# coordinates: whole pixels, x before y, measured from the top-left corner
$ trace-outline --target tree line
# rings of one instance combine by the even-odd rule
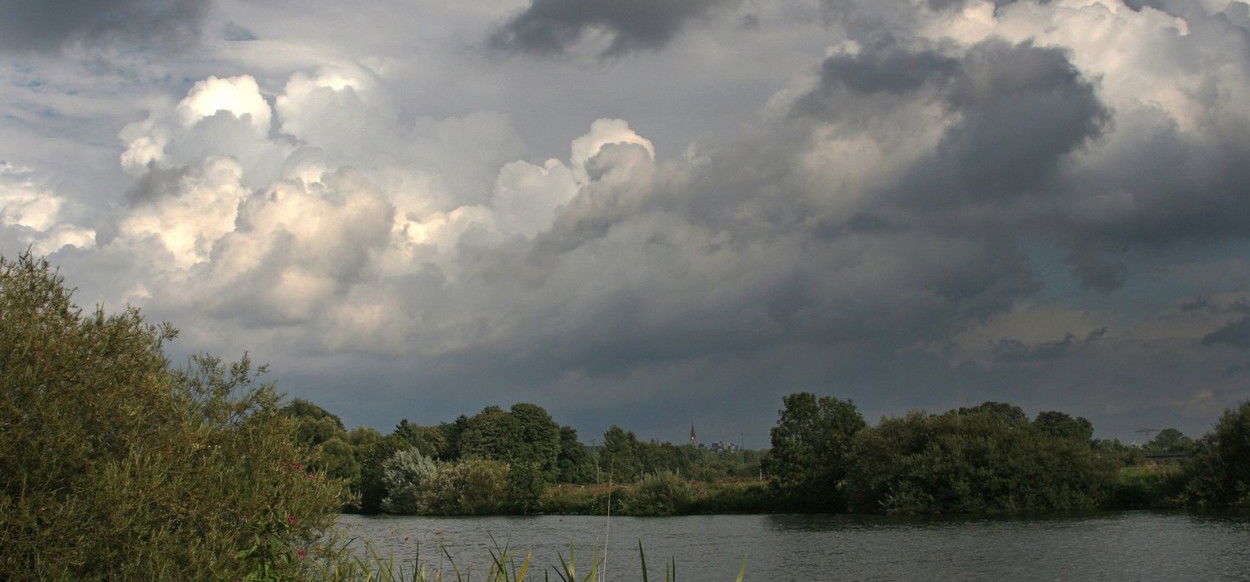
[[[536,404],[518,403],[507,409],[491,405],[471,417],[462,415],[452,421],[422,427],[403,418],[388,435],[366,426],[347,430],[339,417],[306,400],[294,399],[282,409],[295,424],[295,439],[309,449],[308,466],[348,483],[354,495],[349,510],[371,513],[477,514],[510,512],[529,513],[545,511],[544,497],[552,486],[606,483],[635,483],[647,476],[670,475],[686,481],[708,482],[759,477],[762,451],[714,451],[701,447],[639,440],[633,432],[614,425],[604,433],[601,445],[591,447],[579,441],[576,429],[556,423],[547,411]]]
[[[1094,430],[1089,420],[1057,411],[1043,411],[1030,420],[1020,407],[992,401],[939,414],[912,412],[869,427],[851,401],[799,392],[785,397],[777,425],[771,431],[772,448],[764,459],[770,490],[779,507],[837,512],[888,513],[1002,513],[1138,507],[1188,506],[1209,508],[1250,505],[1250,402],[1226,411],[1210,434],[1193,441],[1175,429],[1164,430],[1142,448],[1093,438]],[[1158,463],[1148,457],[1164,453],[1179,454],[1175,460]]]
[[[402,420],[389,435],[366,427],[347,431],[338,417],[309,402],[296,399],[283,409],[297,424],[296,437],[313,452],[308,464],[348,483],[355,495],[351,510],[372,513],[470,514],[604,511],[611,496],[608,489],[572,500],[565,486],[616,483],[614,511],[641,514],[735,511],[782,511],[884,513],[999,513],[1180,506],[1220,507],[1247,503],[1250,404],[1228,411],[1212,433],[1196,441],[1171,428],[1163,431],[1143,447],[1096,438],[1090,421],[1058,411],[1042,411],[1031,420],[1020,407],[995,401],[934,414],[915,411],[869,425],[851,401],[799,392],[784,397],[768,451],[715,452],[691,445],[642,441],[632,432],[614,425],[605,432],[600,446],[582,444],[573,428],[559,425],[541,406],[521,402],[506,410],[496,406],[437,425],[421,426]],[[736,488],[710,486],[736,480]]]

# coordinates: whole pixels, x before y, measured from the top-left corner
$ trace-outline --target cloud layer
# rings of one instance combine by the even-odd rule
[[[1238,380],[1246,367],[1246,279],[1225,266],[1245,248],[1249,221],[1250,23],[1245,4],[1184,0],[1126,4],[1118,0],[821,2],[492,2],[477,6],[430,8],[429,14],[363,10],[350,17],[331,4],[308,3],[304,13],[223,0],[178,22],[221,33],[164,65],[116,54],[104,69],[75,55],[13,58],[24,72],[3,77],[13,144],[0,149],[0,239],[6,252],[29,244],[64,264],[91,300],[136,304],[187,329],[187,350],[253,350],[285,372],[288,389],[342,408],[349,419],[385,426],[398,403],[420,401],[432,421],[494,401],[534,400],[594,432],[611,423],[632,424],[658,436],[691,420],[765,433],[780,394],[805,389],[854,397],[871,415],[992,398],[1087,415],[1110,434],[1131,435],[1135,424],[1175,423],[1194,433],[1247,393]],[[95,18],[13,47],[24,51],[105,37],[108,19]],[[85,165],[29,153],[55,146],[89,153]],[[120,3],[109,15],[183,6]],[[120,31],[110,39],[142,54],[146,45]],[[94,180],[126,186],[100,193],[76,184]],[[330,18],[341,24],[340,34],[322,32]]]
[[[198,36],[200,22],[209,6],[210,0],[9,0],[0,7],[0,50],[21,51],[43,51],[56,49],[70,43],[94,43],[117,41],[156,43],[166,46],[184,44]]]

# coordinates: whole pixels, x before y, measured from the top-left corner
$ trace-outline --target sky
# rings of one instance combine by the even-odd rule
[[[11,257],[29,247],[61,269],[81,305],[115,312],[131,305],[182,330],[169,352],[175,363],[200,352],[265,361],[280,390],[336,411],[347,424],[389,429],[403,418],[429,425],[493,404],[538,403],[590,442],[615,423],[648,438],[682,441],[693,423],[704,441],[729,440],[763,448],[784,394],[806,391],[853,400],[870,422],[916,409],[935,412],[991,400],[1088,417],[1101,437],[1141,442],[1141,429],[1175,427],[1196,437],[1250,394],[1250,4],[1224,0],[571,0],[9,0],[0,5],[0,254]]]

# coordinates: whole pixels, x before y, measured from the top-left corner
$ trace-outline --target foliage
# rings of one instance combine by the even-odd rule
[[[330,477],[354,483],[359,479],[360,465],[355,456],[355,450],[349,442],[350,438],[340,418],[307,400],[294,399],[280,410],[295,422],[295,440],[309,447],[310,453],[304,462],[310,470],[324,473]]]
[[[555,482],[558,475],[558,459],[561,451],[560,428],[543,408],[529,403],[517,403],[507,412],[495,406],[488,407],[467,421],[456,443],[460,458],[477,458],[501,461],[516,466],[526,466],[533,477],[545,486]]]
[[[1043,433],[1052,438],[1071,439],[1087,442],[1092,441],[1094,430],[1092,423],[1084,417],[1073,417],[1065,413],[1056,411],[1044,411],[1039,413],[1033,422],[1034,426]]]
[[[388,494],[384,478],[384,463],[398,452],[414,448],[410,443],[394,434],[374,439],[365,433],[360,435],[363,443],[357,447],[357,457],[361,460],[360,482],[355,487],[359,494],[359,509],[365,513],[377,513],[381,511],[383,501]]]
[[[541,498],[550,484],[546,479],[546,476],[538,464],[530,462],[514,464],[509,466],[507,485],[507,498],[512,511],[523,514],[537,513],[541,507]]]
[[[510,413],[514,421],[515,432],[511,435],[513,446],[506,461],[515,465],[526,465],[536,472],[536,479],[545,485],[554,483],[558,475],[558,460],[561,450],[560,427],[542,407],[527,403],[517,403],[512,406]]]
[[[622,512],[631,515],[676,515],[688,511],[697,494],[691,483],[669,472],[644,476],[624,498]]]
[[[578,441],[576,430],[570,427],[560,427],[560,449],[557,461],[557,481],[563,483],[585,484],[594,482],[596,478],[595,461],[587,447]]]
[[[621,482],[632,482],[639,478],[644,472],[642,446],[633,432],[625,430],[613,424],[604,434],[604,444],[600,456],[600,466],[602,470],[611,480]]]
[[[392,434],[406,442],[425,456],[433,458],[441,458],[445,456],[449,445],[445,434],[436,427],[426,427],[410,423],[407,419],[402,419],[395,429]]]
[[[1108,465],[1119,468],[1140,465],[1144,460],[1141,448],[1122,443],[1117,439],[1092,439],[1091,444],[1096,456]]]
[[[61,277],[26,253],[13,262],[0,258],[0,579],[26,579],[34,575],[49,579],[169,579],[195,572],[201,578],[230,579],[266,574],[276,578],[300,576],[308,567],[302,556],[333,522],[333,511],[341,501],[342,483],[309,472],[298,461],[309,452],[292,438],[295,426],[279,409],[279,399],[272,385],[255,383],[256,374],[246,357],[231,366],[209,356],[194,357],[186,370],[173,370],[161,350],[176,334],[172,327],[147,325],[136,308],[107,316],[100,310],[86,316],[74,305]]]
[[[468,426],[469,421],[468,417],[462,414],[457,417],[452,423],[440,423],[437,427],[442,433],[447,444],[442,457],[443,460],[452,460],[460,458],[460,443],[461,437]]]
[[[1197,444],[1178,430],[1174,428],[1168,428],[1161,431],[1149,442],[1143,448],[1150,453],[1180,454],[1191,453]]]
[[[1096,456],[1087,440],[1056,438],[999,406],[983,406],[934,415],[915,412],[901,418],[885,419],[876,427],[862,432],[855,439],[853,468],[846,481],[852,511],[910,513],[991,513],[1094,508],[1110,486],[1111,467]]]
[[[512,444],[512,435],[516,432],[515,419],[497,406],[489,406],[469,419],[464,430],[460,435],[458,442],[460,458],[479,458],[506,461],[511,458]]]
[[[488,515],[500,513],[506,506],[504,502],[507,489],[509,468],[504,462],[481,459],[468,459],[460,461],[440,463],[428,490],[422,498],[421,513],[433,515]]]
[[[1119,468],[1114,484],[1107,501],[1108,506],[1120,509],[1164,508],[1180,505],[1186,484],[1186,473],[1179,464],[1149,464]]]
[[[383,480],[387,493],[382,503],[382,509],[388,513],[407,514],[416,514],[420,509],[419,498],[434,478],[437,468],[433,460],[423,455],[417,447],[396,452],[392,457],[383,463]]]
[[[1208,506],[1250,505],[1250,401],[1232,409],[1226,410],[1212,432],[1202,439],[1189,465],[1190,480],[1186,492],[1191,503]]]
[[[771,432],[772,449],[765,463],[774,492],[791,503],[810,509],[838,511],[846,507],[839,488],[849,469],[851,448],[855,435],[865,428],[866,424],[852,402],[829,397],[818,398],[811,393],[796,393],[784,397],[779,420]]]

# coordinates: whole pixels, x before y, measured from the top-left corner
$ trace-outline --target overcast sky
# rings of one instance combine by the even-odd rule
[[[995,400],[1087,416],[1102,436],[1140,441],[1143,426],[1204,434],[1223,409],[1250,398],[1250,5],[1228,0],[693,0],[9,0],[0,5],[0,253],[11,257],[29,245],[61,267],[82,305],[135,306],[182,329],[173,357],[204,351],[235,358],[247,349],[289,395],[313,399],[352,424],[389,429],[402,418],[432,424],[495,403],[536,402],[590,441],[613,423],[647,438],[681,440],[693,421],[702,438],[765,446],[782,395],[801,390],[853,399],[869,419]]]

